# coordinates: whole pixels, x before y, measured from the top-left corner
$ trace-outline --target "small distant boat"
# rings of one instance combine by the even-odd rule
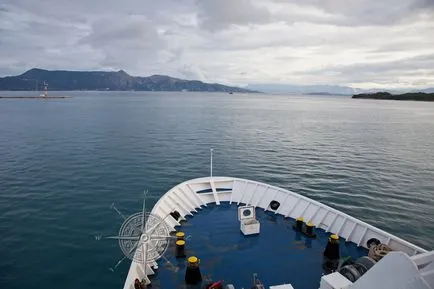
[[[229,91],[229,94],[233,94],[232,90],[230,93]]]

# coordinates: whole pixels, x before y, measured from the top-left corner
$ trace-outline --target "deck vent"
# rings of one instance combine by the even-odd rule
[[[280,203],[277,201],[274,200],[270,202],[269,207],[273,210],[275,211],[276,210],[280,207]]]
[[[238,209],[238,219],[240,222],[240,228],[241,232],[245,235],[259,234],[260,230],[260,224],[258,220],[256,220],[256,216],[255,209],[253,206],[240,206]]]

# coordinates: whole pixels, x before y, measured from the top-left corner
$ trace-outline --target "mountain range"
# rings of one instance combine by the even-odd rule
[[[245,87],[235,87],[214,83],[207,83],[196,80],[188,80],[176,78],[164,75],[154,75],[146,77],[132,76],[122,70],[116,71],[85,71],[47,70],[37,68],[33,68],[20,75],[12,76],[0,77],[0,90],[42,90],[46,84],[51,91],[82,90],[95,90],[118,91],[134,90],[141,91],[186,91],[231,92],[246,93],[261,92],[279,94],[309,94],[332,95],[352,95],[362,93],[374,93],[387,91],[393,93],[417,92],[434,93],[434,88],[416,89],[360,89],[346,86],[332,85],[318,85],[314,84],[310,85],[274,84],[250,84]]]
[[[246,87],[249,89],[263,91],[263,92],[279,94],[281,93],[302,94],[322,94],[326,95],[328,94],[347,95],[351,95],[361,91],[350,87],[334,85],[303,85],[281,84],[250,84]]]
[[[53,71],[35,68],[33,68],[20,75],[0,78],[0,90],[42,90],[46,84],[49,90],[55,91],[78,90],[96,90],[119,91],[131,90],[146,91],[196,91],[219,92],[229,92],[250,93],[254,91],[237,87],[233,87],[215,83],[206,83],[195,80],[187,80],[175,78],[164,75],[154,75],[147,77],[138,77],[132,76],[122,70],[116,72],[96,71],[73,71],[57,70]]]

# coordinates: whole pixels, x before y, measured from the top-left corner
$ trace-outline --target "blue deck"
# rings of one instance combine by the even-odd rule
[[[267,288],[272,285],[291,283],[295,289],[317,289],[323,272],[323,251],[327,242],[329,234],[316,228],[317,239],[310,239],[293,230],[294,219],[284,219],[282,216],[256,208],[256,215],[261,224],[261,231],[259,235],[246,237],[242,235],[237,217],[237,206],[233,204],[223,203],[219,206],[210,205],[182,224],[179,230],[184,231],[188,237],[186,245],[187,256],[195,255],[201,260],[200,267],[204,281],[209,280],[223,280],[227,283],[232,283],[237,288],[250,288],[252,284],[252,274],[256,273]],[[176,259],[173,244],[166,253],[164,258],[159,261],[160,267],[152,278],[152,288],[188,288],[184,284],[185,265],[186,259]],[[354,259],[367,255],[367,250],[340,239],[341,257],[350,256]]]

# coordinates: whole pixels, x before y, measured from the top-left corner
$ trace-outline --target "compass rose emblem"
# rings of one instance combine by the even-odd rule
[[[152,265],[152,263],[162,257],[168,248],[171,237],[170,234],[170,229],[165,220],[158,216],[157,215],[146,212],[146,198],[147,192],[145,191],[142,211],[126,217],[112,204],[112,208],[116,210],[120,216],[124,218],[124,221],[120,228],[119,232],[117,236],[111,236],[106,238],[113,239],[117,239],[120,247],[125,257],[138,263]]]

